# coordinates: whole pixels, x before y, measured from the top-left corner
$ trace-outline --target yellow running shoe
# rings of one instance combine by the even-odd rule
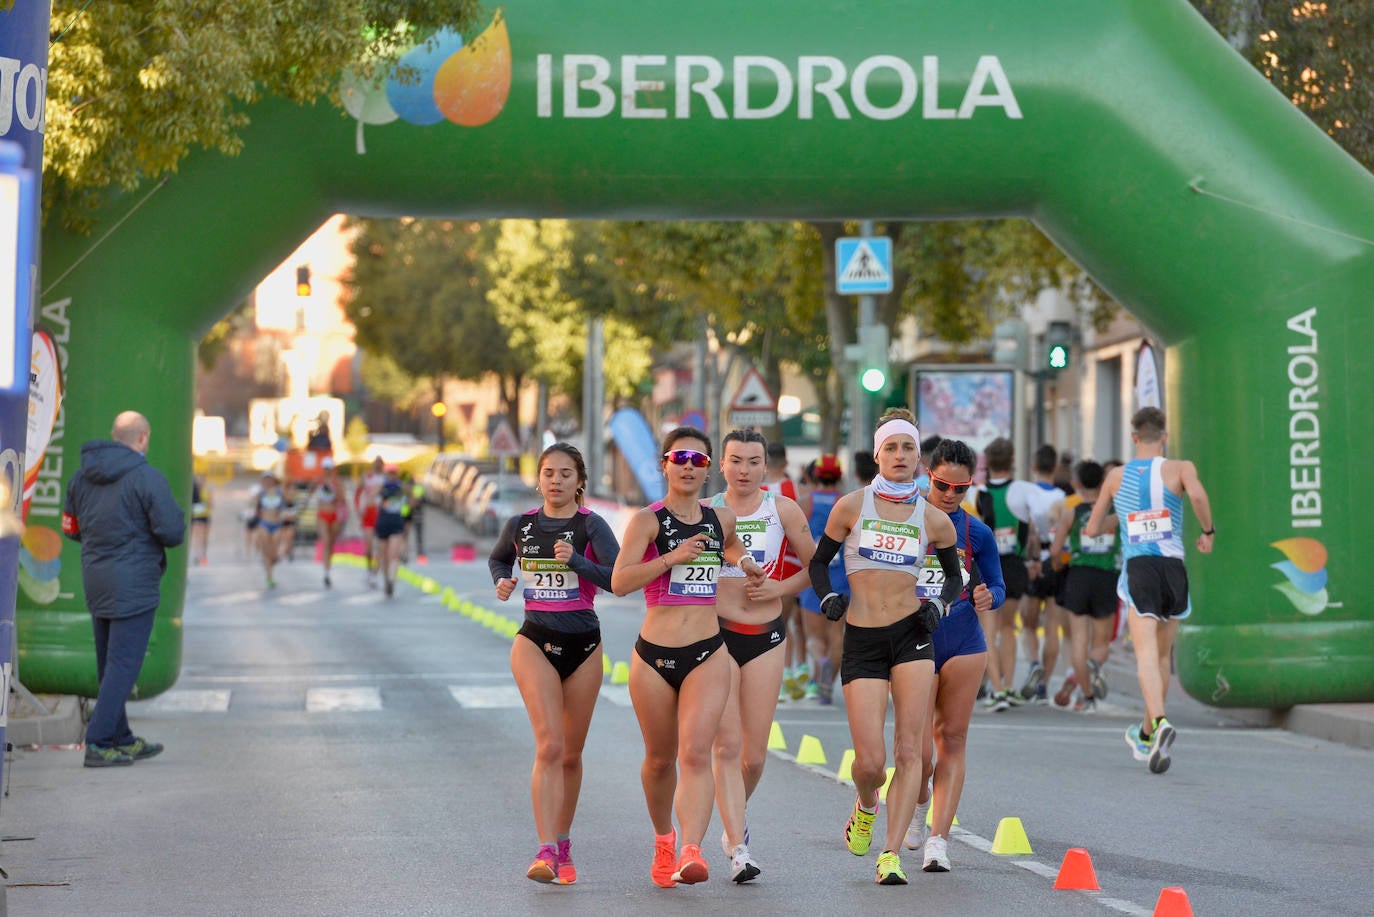
[[[908,881],[901,867],[899,855],[891,851],[885,851],[878,856],[876,880],[877,884],[890,885],[906,885]]]
[[[876,810],[872,813],[864,811],[860,806],[856,796],[854,807],[845,828],[844,838],[849,851],[856,856],[862,856],[866,855],[870,847],[872,836],[872,828],[876,815]]]

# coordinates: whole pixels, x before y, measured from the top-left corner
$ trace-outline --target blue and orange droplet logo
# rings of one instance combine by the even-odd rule
[[[1319,614],[1330,605],[1329,594],[1326,588],[1328,577],[1326,567],[1328,556],[1325,546],[1319,541],[1310,538],[1298,537],[1276,541],[1270,545],[1283,553],[1288,559],[1269,565],[1284,574],[1288,581],[1276,584],[1274,588],[1284,594],[1301,613],[1311,616]]]
[[[363,125],[384,125],[399,119],[423,127],[446,120],[464,127],[479,127],[495,119],[502,111],[511,91],[512,60],[509,36],[502,11],[498,10],[488,28],[467,43],[457,31],[446,27],[409,49],[388,72],[367,79],[350,70],[343,75],[340,91],[345,110],[359,122],[359,153],[364,152],[361,135]]]

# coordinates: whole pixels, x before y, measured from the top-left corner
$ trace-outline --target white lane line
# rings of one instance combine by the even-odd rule
[[[1058,871],[1040,862],[1032,860],[1014,860],[1013,865],[1019,867],[1046,878],[1053,880],[1057,878]]]
[[[447,689],[460,706],[469,709],[499,709],[523,707],[523,700],[517,687],[506,685],[497,686],[449,685]]]
[[[509,671],[483,673],[461,672],[405,673],[369,673],[365,672],[336,674],[315,673],[289,674],[237,675],[189,674],[185,676],[184,680],[205,683],[252,684],[274,684],[307,682],[314,683],[326,682],[439,680],[474,681],[509,680],[511,676]]]
[[[172,689],[147,702],[140,713],[223,713],[228,711],[232,692],[227,689]]]
[[[194,604],[208,607],[213,606],[244,604],[260,604],[263,594],[259,591],[248,592],[244,591],[215,596],[210,598],[196,600]]]
[[[383,709],[379,688],[370,686],[365,687],[329,688],[311,688],[306,691],[305,705],[306,711],[312,713],[331,712],[377,711]]]
[[[276,603],[285,606],[300,606],[319,602],[324,596],[324,592],[311,592],[299,593],[284,595],[278,598]]]
[[[1115,911],[1135,917],[1152,917],[1153,911],[1126,900],[1108,897],[1099,897],[1100,892],[1079,892],[1088,895],[1095,901]],[[784,751],[770,750],[769,754],[810,772],[852,787],[853,781],[839,778],[837,774],[820,765],[800,764],[796,762],[795,756]],[[991,856],[992,841],[958,826],[951,826],[950,837]],[[1058,871],[1052,867],[1034,860],[1019,859],[1010,861],[1016,866],[1053,881],[1058,877]]]
[[[380,596],[377,592],[368,591],[342,600],[343,604],[351,605],[374,604],[379,600]]]

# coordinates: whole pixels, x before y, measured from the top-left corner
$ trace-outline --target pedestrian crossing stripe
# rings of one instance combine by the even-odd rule
[[[510,708],[523,706],[523,701],[517,687],[504,685],[451,685],[447,688],[455,701],[465,708],[476,709]]]
[[[863,238],[845,238],[836,240],[836,261],[839,266],[836,282],[837,292],[842,295],[888,293],[893,289],[891,240],[886,237],[867,237]]]
[[[147,706],[140,712],[171,713],[223,713],[228,711],[232,692],[228,689],[174,689],[166,692],[146,702]]]
[[[376,686],[363,686],[359,687],[346,687],[312,688],[306,690],[305,707],[307,712],[329,712],[374,711],[383,709],[380,691]]]

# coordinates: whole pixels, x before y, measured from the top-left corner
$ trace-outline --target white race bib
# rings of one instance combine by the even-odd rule
[[[1091,537],[1080,534],[1080,550],[1082,554],[1100,555],[1112,553],[1116,542],[1115,533],[1109,532],[1100,535]]]
[[[1127,539],[1130,544],[1150,543],[1169,539],[1172,534],[1172,520],[1168,509],[1135,511],[1127,515]]]
[[[917,581],[916,591],[917,597],[923,600],[939,598],[943,590],[945,579],[943,568],[937,556],[933,554],[927,554],[921,571]],[[964,586],[966,587],[970,579],[967,569],[963,568],[964,558],[964,553],[961,548],[958,552],[961,565],[961,572]]]
[[[999,555],[1008,555],[1016,553],[1018,548],[1017,527],[1012,527],[994,529],[994,536]]]
[[[924,554],[921,544],[921,527],[915,524],[892,522],[880,519],[863,519],[858,552],[864,558],[898,566],[914,566],[922,562]]]
[[[580,599],[580,578],[565,562],[544,558],[520,558],[521,580],[523,584],[523,595],[526,600],[564,602]]]
[[[701,552],[693,562],[674,565],[670,569],[668,594],[677,596],[714,598],[716,594],[716,585],[721,561],[720,554],[712,552]]]

